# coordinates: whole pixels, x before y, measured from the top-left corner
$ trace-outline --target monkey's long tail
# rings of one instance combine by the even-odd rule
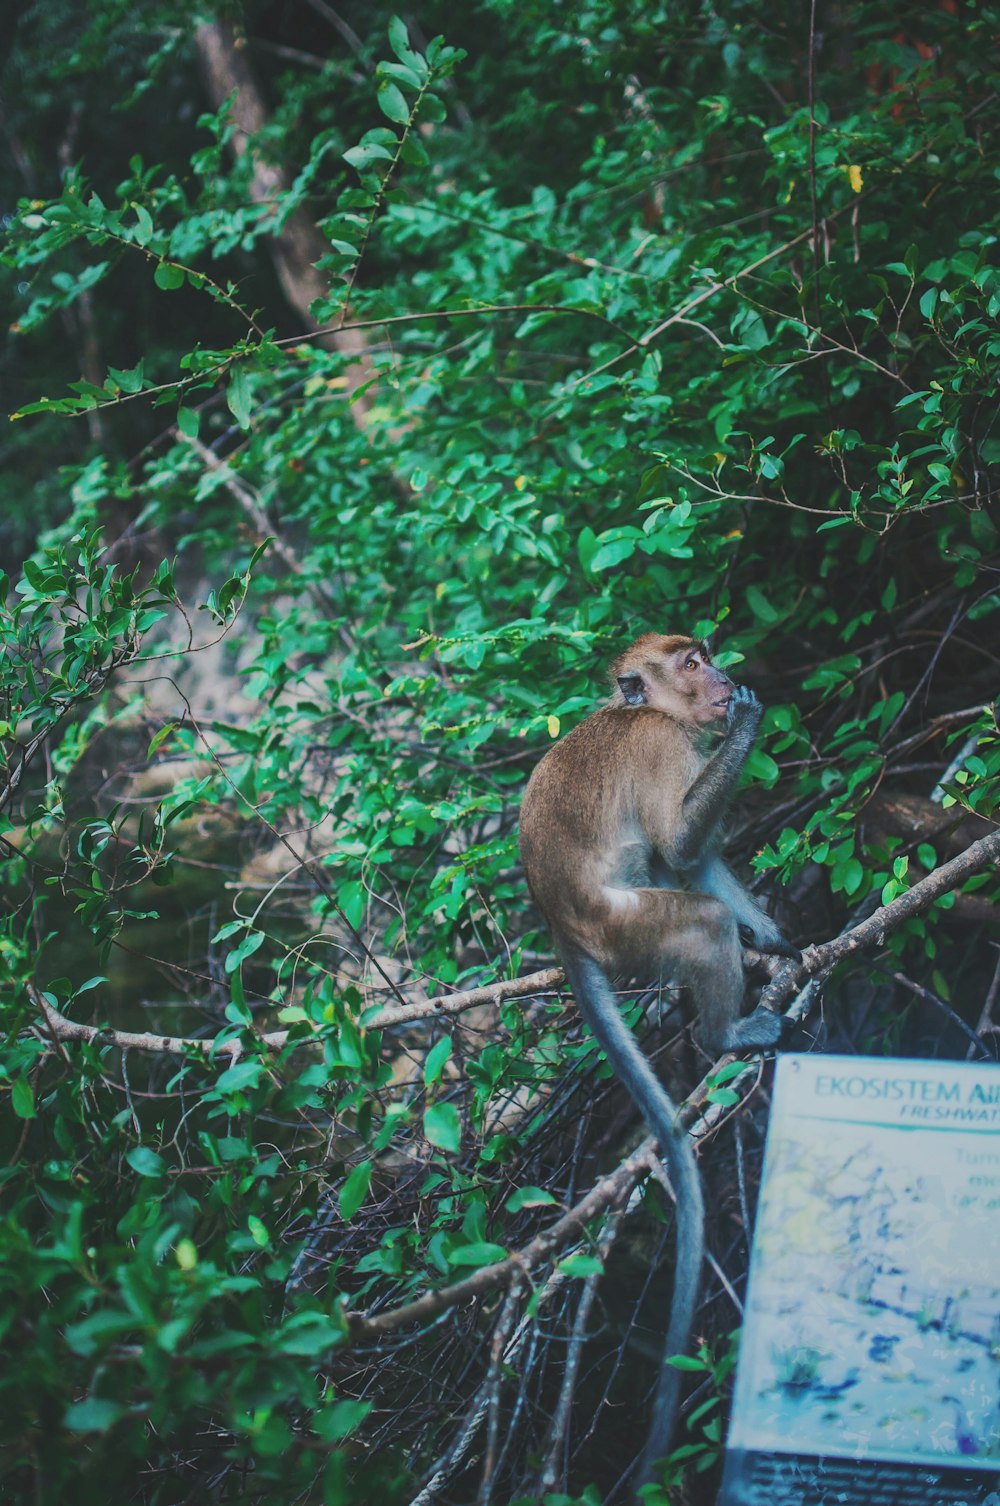
[[[676,1196],[677,1220],[676,1266],[669,1322],[653,1415],[634,1490],[651,1479],[653,1464],[667,1453],[677,1411],[681,1373],[665,1359],[685,1352],[690,1335],[701,1272],[704,1241],[704,1206],[700,1179],[690,1139],[677,1121],[677,1108],[661,1084],[620,1013],[617,1001],[603,970],[590,956],[580,953],[563,957],[566,974],[585,1020],[656,1137]]]

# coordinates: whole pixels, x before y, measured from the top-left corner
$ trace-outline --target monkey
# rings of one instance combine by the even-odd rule
[[[755,740],[764,709],[755,694],[712,664],[706,644],[685,636],[644,633],[612,663],[613,697],[549,750],[532,773],[521,804],[520,851],[528,888],[556,943],[571,989],[584,1018],[657,1139],[673,1184],[677,1206],[677,1260],[665,1356],[683,1353],[689,1340],[703,1256],[703,1197],[690,1139],[678,1124],[676,1109],[620,1015],[610,981],[618,973],[678,981],[691,991],[697,1011],[696,1038],[709,1051],[776,1047],[785,1031],[782,1018],[764,1007],[740,1018],[744,984],[741,942],[764,952],[800,956],[720,858],[722,823],[739,776]],[[677,1408],[680,1376],[677,1368],[664,1363],[636,1488],[651,1478],[653,1463],[667,1453]]]

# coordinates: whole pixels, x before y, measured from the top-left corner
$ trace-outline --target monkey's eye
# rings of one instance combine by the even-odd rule
[[[698,660],[692,657],[686,661],[684,666],[686,670],[693,670],[699,668]]]

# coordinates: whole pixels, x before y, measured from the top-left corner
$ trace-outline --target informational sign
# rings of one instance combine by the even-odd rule
[[[1000,1065],[787,1054],[778,1060],[720,1506],[1000,1506]]]

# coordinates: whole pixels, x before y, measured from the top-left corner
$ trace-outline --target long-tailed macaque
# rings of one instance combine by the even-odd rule
[[[712,665],[705,645],[686,637],[645,633],[611,665],[617,690],[610,700],[547,752],[529,780],[521,811],[520,846],[527,882],[558,947],[574,996],[589,1026],[659,1141],[677,1197],[678,1251],[665,1355],[683,1353],[690,1335],[703,1251],[703,1203],[698,1173],[688,1137],[677,1125],[676,1109],[622,1019],[609,981],[615,974],[676,981],[690,988],[697,1011],[696,1036],[708,1050],[774,1047],[783,1033],[783,1019],[765,1008],[740,1018],[744,987],[741,940],[763,952],[798,955],[766,913],[723,864],[719,853],[724,815],[759,726],[763,708],[755,695]],[[653,1463],[667,1451],[678,1399],[679,1371],[664,1364],[638,1483],[649,1478]]]

